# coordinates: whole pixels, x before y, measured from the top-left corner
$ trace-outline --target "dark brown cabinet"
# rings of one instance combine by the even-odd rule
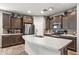
[[[22,35],[4,35],[6,36],[2,36],[2,46],[3,48],[6,47],[15,45],[20,44],[24,44],[24,39],[22,39]]]
[[[22,33],[22,23],[23,25],[22,20],[24,20],[20,17],[12,17],[11,14],[9,14],[3,13],[3,27],[4,31],[3,29],[3,34],[14,33]]]
[[[21,18],[11,18],[11,28],[21,28],[22,23],[21,22]]]
[[[50,28],[50,21],[47,17],[46,19],[46,23],[45,21],[46,25],[46,30],[49,30]]]
[[[10,28],[10,14],[7,14],[3,13],[3,28],[7,28],[5,29]]]
[[[9,36],[2,36],[2,47],[9,46],[11,43],[10,39],[12,38]]]
[[[23,19],[23,24],[26,23],[31,23],[32,24],[33,23],[33,19],[32,16],[24,16]]]
[[[53,23],[61,23],[61,15],[59,16],[54,16],[53,19]]]
[[[32,16],[24,16],[24,17],[19,15],[19,17],[17,14],[16,18],[14,15],[10,14],[3,13],[3,34],[7,34],[5,35],[3,35],[2,38],[2,47],[6,47],[14,45],[21,44],[25,42],[23,38],[22,38],[22,34],[24,29],[23,25],[26,23],[31,23],[32,24],[33,23],[33,19]],[[17,35],[18,33],[21,34],[21,35]],[[9,35],[8,36],[8,34],[9,34]],[[10,36],[10,34],[11,34],[11,35]]]
[[[56,38],[61,38],[69,40],[73,40],[72,41],[68,46],[68,49],[71,50],[75,51],[76,53],[77,49],[77,37],[73,37],[67,36],[61,36]]]
[[[77,51],[77,37],[73,37],[67,36],[61,36],[57,38],[59,38],[67,39],[68,40],[72,40],[72,42],[68,45],[68,49],[75,51]]]
[[[77,38],[75,37],[71,37],[68,39],[73,41],[68,45],[68,49],[75,51],[77,51]]]
[[[49,30],[53,28],[54,23],[60,23],[61,25],[62,21],[62,16],[61,15],[59,16],[54,16],[50,18],[51,17],[46,17],[46,23],[45,21],[46,25],[46,29]]]
[[[66,29],[71,29],[76,30],[77,24],[77,15],[76,11],[75,11],[71,13],[66,16],[63,17],[63,28]]]
[[[59,36],[55,35],[47,34],[43,34],[46,36],[55,37],[56,38],[60,38],[68,40],[72,40],[72,42],[67,46],[69,50],[75,51],[76,53],[77,49],[77,37],[64,36],[60,35]]]

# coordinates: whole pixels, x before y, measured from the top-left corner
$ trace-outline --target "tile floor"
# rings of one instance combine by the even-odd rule
[[[25,50],[24,44],[20,44],[22,45],[18,45],[5,48],[0,48],[0,55],[29,55],[25,52],[24,48]],[[77,55],[77,53],[72,51],[68,50],[68,55]]]
[[[0,55],[27,55],[27,54],[24,49],[25,49],[24,46],[24,44],[20,44],[22,45],[18,45],[5,48],[0,48]]]

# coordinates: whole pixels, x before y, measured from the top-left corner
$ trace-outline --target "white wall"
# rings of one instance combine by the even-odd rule
[[[79,54],[79,4],[77,4],[77,50]]]
[[[3,30],[2,25],[3,27],[2,20],[2,12],[0,12],[0,48],[2,45],[2,38]]]
[[[42,16],[34,16],[34,19],[35,31],[37,30],[37,35],[43,35],[44,34],[45,24],[45,18]]]

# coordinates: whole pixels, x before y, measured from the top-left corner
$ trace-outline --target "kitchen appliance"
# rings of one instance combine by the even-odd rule
[[[64,29],[61,28],[61,23],[54,23],[53,26],[53,30],[54,34],[59,34],[57,35],[62,34],[64,33]]]
[[[24,34],[27,35],[34,34],[34,25],[32,24],[24,24]]]

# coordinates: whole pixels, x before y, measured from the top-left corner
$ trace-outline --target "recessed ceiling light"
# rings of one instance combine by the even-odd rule
[[[30,9],[29,11],[26,12],[31,13]]]
[[[41,11],[41,15],[42,14],[45,12]]]
[[[47,10],[51,11],[54,9],[50,8]]]

